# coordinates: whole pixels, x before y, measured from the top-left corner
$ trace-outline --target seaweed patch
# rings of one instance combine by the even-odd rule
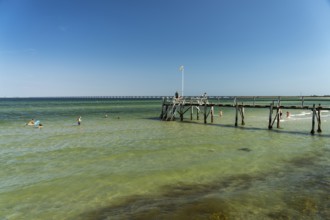
[[[237,150],[248,152],[250,152],[253,151],[249,148],[241,148]]]

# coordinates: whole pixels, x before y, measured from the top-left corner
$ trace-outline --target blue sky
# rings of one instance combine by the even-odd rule
[[[153,95],[173,95],[175,91],[181,92],[181,73],[178,68],[184,64],[184,95],[200,95],[205,92],[211,95],[281,95],[330,95],[330,0],[324,0],[92,0],[0,0],[0,97],[70,96]]]

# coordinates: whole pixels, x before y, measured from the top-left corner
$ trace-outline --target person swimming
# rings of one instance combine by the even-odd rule
[[[290,116],[290,112],[286,112],[286,117],[289,118]]]
[[[26,124],[26,125],[33,126],[35,124],[34,119],[32,119],[27,123]]]
[[[34,122],[34,127],[38,128],[40,124],[40,121],[38,120]]]

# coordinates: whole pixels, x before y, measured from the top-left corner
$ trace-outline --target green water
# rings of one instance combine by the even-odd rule
[[[216,116],[213,124],[204,124],[203,119],[190,121],[190,114],[185,115],[184,122],[168,122],[157,120],[161,110],[161,100],[65,99],[21,99],[13,100],[1,99],[0,107],[0,219],[176,219],[330,219],[330,113],[326,111],[322,112],[322,133],[311,136],[311,114],[306,110],[293,110],[290,118],[283,118],[280,129],[268,130],[268,119],[269,111],[265,109],[246,109],[245,126],[234,127],[235,111],[230,108],[223,108],[223,117]],[[32,118],[40,121],[45,126],[40,129],[24,125]],[[82,126],[76,126],[77,116],[82,116]]]

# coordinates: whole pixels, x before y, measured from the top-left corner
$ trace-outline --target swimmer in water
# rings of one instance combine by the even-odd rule
[[[32,119],[25,125],[33,126],[35,124],[34,119]]]
[[[286,117],[289,118],[290,116],[290,112],[286,112]]]
[[[78,125],[81,125],[81,116],[79,116],[77,120]]]

